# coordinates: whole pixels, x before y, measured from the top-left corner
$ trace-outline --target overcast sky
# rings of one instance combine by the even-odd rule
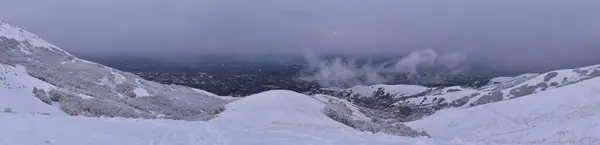
[[[499,66],[516,67],[573,65],[585,63],[592,64],[600,64],[600,0],[499,0],[493,1],[471,0],[273,0],[0,0],[0,18],[8,20],[69,51],[80,53],[163,55],[218,53],[232,54],[236,53],[251,54],[259,53],[300,54],[310,48],[320,53],[404,55],[409,52],[431,48],[439,52],[463,52]]]

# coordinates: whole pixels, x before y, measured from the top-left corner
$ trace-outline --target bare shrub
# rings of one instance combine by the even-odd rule
[[[12,109],[9,107],[6,108],[2,111],[5,113],[14,113]]]
[[[36,98],[40,99],[40,100],[49,105],[52,105],[52,100],[47,95],[45,91],[45,90],[37,88],[38,87],[34,87],[32,91],[32,92]]]
[[[383,119],[374,117],[370,120],[363,120],[355,119],[352,115],[352,110],[348,108],[345,104],[332,102],[331,101],[324,107],[323,113],[334,120],[356,129],[360,131],[365,131],[375,133],[383,133],[392,135],[414,137],[418,137],[423,136],[430,137],[427,133],[423,131],[418,131],[411,128],[401,123],[398,123],[393,125],[384,121]]]

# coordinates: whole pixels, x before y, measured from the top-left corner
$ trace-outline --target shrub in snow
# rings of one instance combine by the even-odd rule
[[[50,91],[53,96],[58,96],[57,99],[61,104],[61,110],[70,115],[78,116],[101,117],[99,116],[114,117],[137,118],[153,118],[152,116],[146,113],[136,111],[136,108],[123,104],[113,100],[106,100],[94,98],[90,99],[84,99],[77,95],[63,92],[54,89]]]
[[[487,95],[484,95],[469,105],[471,106],[471,107],[480,105],[494,102],[501,101],[502,101],[503,97],[503,95],[502,91],[498,90],[497,90],[493,92],[492,92]]]
[[[224,111],[225,111],[225,106],[223,106],[225,105],[214,108],[208,109],[207,113],[211,115],[215,115],[220,113]]]
[[[49,105],[52,105],[52,100],[47,95],[45,91],[45,90],[37,88],[38,87],[34,87],[32,92],[36,98],[40,99],[40,100]]]
[[[3,112],[6,113],[14,113],[11,108],[5,108]]]
[[[425,136],[430,137],[427,133],[423,131],[420,132],[411,128],[400,123],[393,125],[384,121],[380,118],[373,119],[369,120],[365,120],[355,119],[352,115],[352,110],[348,108],[344,103],[338,103],[330,101],[324,108],[323,113],[334,120],[344,124],[361,131],[365,131],[375,133],[383,133],[392,135],[414,137]]]
[[[61,98],[61,97],[66,95],[66,93],[58,91],[58,90],[53,89],[49,91],[50,99],[52,101],[59,102]]]
[[[132,85],[134,84],[126,83],[121,83],[123,84],[118,84],[116,87],[116,91],[124,95],[132,98],[136,97],[136,93],[135,95],[134,90],[136,86]]]
[[[462,90],[459,89],[450,89],[446,91],[449,93],[454,92],[458,92]]]
[[[544,82],[550,81],[550,80],[558,75],[558,72],[552,72],[548,73],[545,77],[544,75]]]

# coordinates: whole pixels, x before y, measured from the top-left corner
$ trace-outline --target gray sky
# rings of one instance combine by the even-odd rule
[[[9,20],[68,51],[84,53],[96,53],[108,54],[112,53],[150,55],[167,55],[215,53],[241,53],[245,54],[268,53],[302,54],[307,48],[322,53],[377,55],[381,54],[401,56],[416,50],[433,49],[442,53],[462,52],[475,57],[480,61],[505,67],[556,66],[565,65],[596,64],[600,63],[600,0],[500,0],[492,1],[470,0],[265,0],[1,0],[0,5],[0,18]]]

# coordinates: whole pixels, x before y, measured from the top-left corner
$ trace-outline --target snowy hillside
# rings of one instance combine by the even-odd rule
[[[347,130],[352,130],[352,128],[333,120],[322,113],[325,103],[305,95],[289,91],[269,91],[245,97],[244,98],[226,105],[226,110],[218,115],[218,117],[210,121],[231,123],[233,125],[240,125],[244,128],[253,127],[260,127],[273,125],[292,126],[300,126]]]
[[[227,102],[221,98],[186,87],[174,85],[165,85],[145,80],[140,77],[130,73],[124,72],[91,62],[80,59],[49,43],[31,33],[5,21],[0,21],[0,64],[8,66],[23,66],[28,75],[54,86],[53,88],[44,87],[44,95],[53,96],[56,105],[63,111],[70,115],[101,116],[108,116],[142,118],[164,118],[198,120],[198,118],[210,118],[210,112]],[[29,93],[34,90],[29,86]]]
[[[408,120],[414,120],[433,113],[441,109],[456,107],[466,108],[491,103],[513,99],[550,90],[577,83],[582,81],[600,76],[600,65],[596,65],[586,67],[571,69],[558,70],[540,74],[533,73],[520,75],[515,77],[500,77],[492,79],[488,85],[478,88],[467,88],[458,86],[426,88],[426,87],[411,85],[386,85],[360,86],[347,89],[334,89],[328,88],[323,90],[329,90],[334,92],[323,92],[326,94],[350,100],[354,103],[366,107],[383,110],[393,111],[393,107],[404,106],[411,107],[410,111],[403,113],[408,116]],[[369,96],[373,97],[374,94],[375,99],[364,99],[359,97]],[[393,101],[392,106],[388,105]]]
[[[53,106],[53,105],[45,103],[36,98],[33,91],[35,87],[44,90],[49,90],[56,87],[52,85],[32,77],[28,75],[23,67],[14,67],[0,64],[0,109],[10,108],[11,112],[26,113],[37,113],[42,114],[63,115],[67,115],[61,111],[57,104]]]
[[[410,126],[417,128],[426,130],[434,136],[446,139],[459,138],[466,141],[477,142],[482,142],[479,144],[541,144],[545,145],[552,144],[600,144],[600,124],[598,121],[600,118],[600,78],[595,78],[589,80],[559,88],[523,97],[495,103],[468,108],[455,108],[443,110],[421,120],[407,123]],[[567,71],[558,71],[562,73]],[[558,80],[563,79],[560,76]]]
[[[522,83],[522,81],[525,81],[530,79],[539,75],[540,74],[534,73],[527,73],[529,74],[524,74],[514,77],[497,77],[490,80],[490,84],[515,84]]]

